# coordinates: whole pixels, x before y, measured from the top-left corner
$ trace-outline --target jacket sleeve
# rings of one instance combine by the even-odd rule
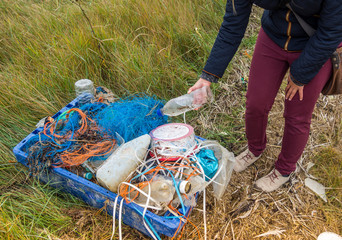
[[[224,72],[232,58],[236,52],[240,44],[245,32],[248,23],[252,5],[250,0],[228,0],[226,6],[226,11],[224,16],[223,21],[207,62],[203,70],[203,75],[208,74],[213,76],[217,79],[223,76]],[[235,13],[234,11],[232,1],[234,3]]]
[[[342,40],[342,5],[340,0],[325,0],[323,3],[317,30],[314,35],[310,38],[301,54],[300,54],[299,58],[292,63],[290,73],[291,73],[291,77],[298,85],[307,84],[313,79],[320,70],[323,65],[331,56],[341,42]]]

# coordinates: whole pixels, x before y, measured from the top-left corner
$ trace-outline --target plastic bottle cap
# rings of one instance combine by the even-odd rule
[[[191,189],[191,183],[190,183],[187,181],[181,181],[179,185],[179,189],[180,193],[185,194],[189,193]]]
[[[157,111],[156,112],[159,117],[163,117],[163,114],[161,109],[157,109]]]
[[[85,179],[90,180],[93,178],[93,174],[89,172],[88,172],[83,175]]]

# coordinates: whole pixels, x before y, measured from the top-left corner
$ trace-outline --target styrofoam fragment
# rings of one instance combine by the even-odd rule
[[[322,233],[318,236],[317,240],[342,240],[342,237],[334,233],[330,232],[324,232]]]
[[[323,185],[316,181],[310,178],[306,178],[304,182],[306,187],[307,187],[317,194],[318,195],[326,202],[327,202],[327,200],[325,192],[325,187]]]

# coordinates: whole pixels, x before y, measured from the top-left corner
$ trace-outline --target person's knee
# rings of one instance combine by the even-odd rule
[[[290,116],[284,115],[285,119],[285,124],[288,131],[293,134],[297,135],[308,134],[310,130],[311,120],[312,119],[302,115],[294,116]]]
[[[258,117],[256,116],[263,116],[268,114],[271,108],[271,106],[267,106],[267,104],[265,104],[265,101],[262,101],[250,98],[247,98],[246,105],[246,115]]]

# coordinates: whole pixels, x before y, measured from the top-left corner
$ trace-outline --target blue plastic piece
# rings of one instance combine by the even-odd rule
[[[213,150],[209,149],[203,149],[198,153],[196,155],[198,161],[201,166],[202,167],[205,174],[207,176],[206,179],[208,181],[212,178],[213,178],[216,173],[218,169],[218,161],[214,154]]]
[[[115,199],[118,195],[98,185],[62,168],[51,168],[40,173],[38,179],[44,184],[48,183],[50,186],[61,189],[81,199],[91,206],[99,209],[104,208],[110,216],[113,214],[113,208]],[[167,218],[171,215],[168,211],[164,216],[159,216],[147,210],[145,217],[151,224],[158,233],[171,237],[176,234],[181,228],[178,229],[179,224],[183,225],[184,223],[177,218]],[[123,204],[122,219],[125,224],[130,226],[151,237],[143,223],[143,216],[139,213],[143,212],[143,208],[134,203],[127,204],[124,200]],[[26,146],[32,138],[37,138],[39,132],[41,132],[44,128],[37,128],[21,141],[13,150],[14,154],[19,162],[27,167],[27,159],[28,155]],[[54,120],[63,113],[71,108],[78,107],[78,99],[75,99],[53,116]],[[116,215],[117,219],[119,215],[119,204],[122,198],[120,196],[117,202]],[[193,209],[190,207],[185,207],[185,215],[188,216]],[[183,213],[182,209],[178,210]]]

